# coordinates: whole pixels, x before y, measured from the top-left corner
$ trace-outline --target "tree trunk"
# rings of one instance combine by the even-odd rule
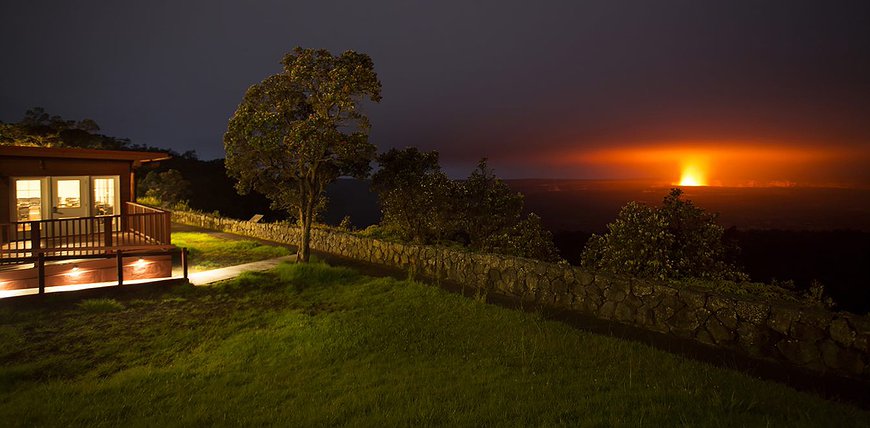
[[[297,250],[297,263],[308,263],[310,254],[310,241],[311,221],[310,216],[306,216],[303,222],[301,234],[301,238]]]
[[[303,202],[303,206],[300,212],[300,219],[302,222],[301,238],[297,250],[297,263],[308,263],[310,256],[310,238],[314,212],[313,195],[309,194],[305,201]]]

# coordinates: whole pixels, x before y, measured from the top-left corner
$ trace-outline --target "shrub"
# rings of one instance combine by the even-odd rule
[[[353,224],[349,215],[345,215],[337,227],[340,230],[349,232],[354,230],[354,228]]]
[[[554,244],[551,232],[543,227],[540,217],[531,212],[528,217],[515,225],[506,232],[498,235],[490,239],[489,246],[492,251],[497,253],[552,262],[557,262],[561,260],[557,249]]]
[[[592,235],[583,253],[581,265],[594,269],[644,278],[669,279],[691,278],[744,280],[748,277],[725,259],[729,249],[723,238],[724,229],[716,223],[716,216],[681,199],[682,190],[673,188],[660,207],[650,207],[634,202],[629,203],[623,208],[614,222],[608,225],[608,232],[603,235]]]
[[[827,295],[824,285],[817,280],[813,280],[808,288],[803,295],[803,301],[810,305],[823,307],[827,309],[831,309],[835,306],[832,298]]]

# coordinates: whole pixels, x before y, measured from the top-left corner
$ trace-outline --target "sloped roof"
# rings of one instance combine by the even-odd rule
[[[5,157],[28,157],[51,158],[82,159],[107,160],[130,161],[136,164],[171,159],[170,155],[163,152],[133,151],[121,150],[106,150],[71,148],[60,148],[17,146],[0,146],[0,156]]]

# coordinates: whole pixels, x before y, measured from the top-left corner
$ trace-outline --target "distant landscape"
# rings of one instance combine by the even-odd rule
[[[706,210],[720,214],[719,223],[727,228],[824,231],[835,230],[848,230],[870,232],[870,189],[855,188],[790,187],[684,187],[685,197]],[[607,224],[615,219],[621,207],[630,201],[658,204],[672,185],[643,181],[575,180],[545,179],[509,179],[503,181],[525,196],[526,209],[541,216],[546,226],[553,232],[570,231],[603,232]],[[330,189],[333,204],[324,216],[326,223],[337,223],[344,214],[350,215],[355,227],[365,227],[379,221],[376,196],[368,191],[368,183],[354,180],[339,180]]]
[[[719,223],[729,229],[725,234],[742,249],[734,257],[754,281],[793,281],[795,288],[806,289],[814,280],[822,283],[841,309],[862,313],[870,312],[870,193],[870,189],[798,187],[779,188],[775,187],[684,187],[686,198],[708,211],[720,213]],[[526,196],[526,208],[541,216],[545,224],[554,234],[554,240],[562,256],[572,263],[577,263],[586,241],[592,233],[601,233],[628,201],[638,201],[653,205],[658,204],[671,186],[647,182],[580,180],[507,180],[512,187]]]
[[[685,197],[706,210],[720,213],[720,225],[742,229],[825,230],[849,230],[870,231],[870,189],[807,187],[706,187],[683,187]],[[613,220],[621,207],[630,200],[654,204],[659,203],[672,185],[643,181],[563,180],[506,180],[509,185],[526,196],[526,207],[540,215],[551,231],[580,230],[595,232],[603,231],[606,224]]]
[[[797,289],[806,289],[814,279],[822,283],[841,308],[860,313],[870,312],[870,189],[803,187],[684,187],[686,198],[708,211],[720,213],[719,223],[728,229],[726,236],[737,243],[741,251],[733,256],[754,281],[792,281]],[[544,223],[554,235],[554,241],[561,254],[569,263],[577,264],[584,245],[592,233],[601,233],[628,201],[638,201],[653,205],[659,204],[671,185],[639,181],[571,180],[505,180],[512,188],[525,195],[526,209],[541,216]],[[322,219],[328,224],[338,224],[345,215],[349,215],[355,227],[364,228],[379,221],[376,195],[369,191],[367,182],[352,180],[339,180],[330,187],[331,204]]]

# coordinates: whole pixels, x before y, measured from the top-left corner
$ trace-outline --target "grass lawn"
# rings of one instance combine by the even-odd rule
[[[173,232],[171,238],[173,244],[179,247],[187,247],[189,251],[189,269],[193,272],[235,265],[284,256],[291,254],[290,250],[281,246],[264,244],[254,240],[232,240],[216,237],[211,234],[199,232]]]
[[[319,265],[300,266],[285,264],[267,273],[249,273],[215,287],[181,287],[136,300],[94,300],[40,309],[0,308],[0,418],[4,426],[67,425],[84,426],[320,425],[577,426],[869,426],[870,413],[738,373],[685,359],[636,343],[579,331],[533,314],[488,305],[415,282],[362,276],[350,270]]]

